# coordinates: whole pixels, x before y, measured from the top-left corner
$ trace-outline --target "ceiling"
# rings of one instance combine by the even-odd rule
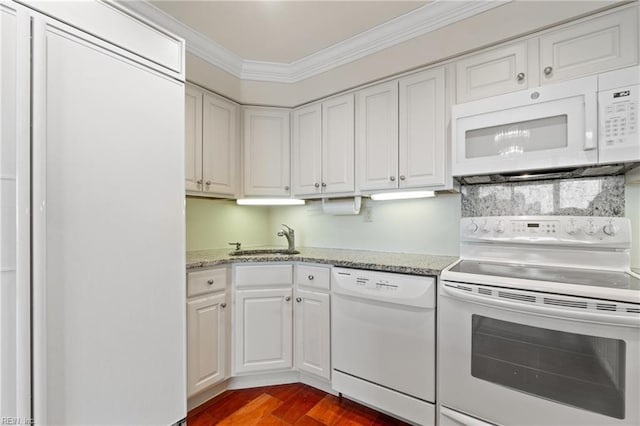
[[[151,4],[196,31],[202,34],[245,60],[260,61],[289,64],[336,44],[425,5],[427,1],[188,1],[150,1]]]

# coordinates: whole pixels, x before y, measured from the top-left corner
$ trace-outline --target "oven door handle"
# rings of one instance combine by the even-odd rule
[[[505,310],[530,313],[538,315],[570,320],[574,320],[619,326],[637,327],[640,328],[640,315],[631,313],[619,315],[614,315],[603,312],[597,312],[587,311],[583,312],[572,309],[565,309],[554,307],[549,307],[529,302],[520,302],[509,300],[502,300],[489,297],[479,296],[468,291],[453,288],[443,283],[442,290],[447,296],[467,302],[495,307]]]

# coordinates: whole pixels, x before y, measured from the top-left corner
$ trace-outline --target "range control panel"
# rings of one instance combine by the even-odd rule
[[[630,219],[619,217],[550,216],[494,216],[492,217],[482,217],[462,218],[460,232],[462,241],[472,241],[501,242],[529,244],[582,244],[597,245],[626,244],[630,242],[631,232]]]

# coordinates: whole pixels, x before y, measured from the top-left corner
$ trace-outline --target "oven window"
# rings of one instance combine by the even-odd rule
[[[526,121],[466,131],[465,146],[465,158],[473,158],[493,156],[518,157],[527,152],[566,148],[568,144],[568,115],[559,115]]]
[[[478,315],[472,315],[472,351],[471,370],[472,376],[547,399],[624,420],[625,412],[625,342],[621,340],[570,333],[517,324]]]

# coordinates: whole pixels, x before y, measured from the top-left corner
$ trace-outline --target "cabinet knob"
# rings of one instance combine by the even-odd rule
[[[300,303],[302,300],[302,298],[301,297],[297,297],[296,300],[296,302]]]
[[[207,181],[204,183],[208,186],[211,185],[212,182],[208,180],[209,181]]]
[[[315,185],[314,183],[315,188],[319,188],[320,186],[320,184],[316,182]]]
[[[287,302],[291,300],[291,298],[292,297],[289,296],[285,297],[285,301],[287,301]]]
[[[310,281],[314,280],[314,276],[312,275],[308,275],[308,280],[310,280]]]
[[[553,70],[554,69],[550,66],[546,66],[548,67],[545,67],[543,71],[546,76],[552,75],[551,74]]]
[[[521,73],[523,72],[519,73],[518,73],[516,77],[517,79],[517,81],[523,81],[525,78],[525,73]]]
[[[327,185],[324,181],[322,184],[323,189],[324,187],[325,189]]]
[[[389,178],[391,182],[392,180],[392,182],[396,180],[396,177],[394,176],[389,176],[391,177]]]
[[[201,180],[203,179],[199,179],[198,181],[197,179],[197,184],[200,185],[201,185],[203,181]]]
[[[226,303],[222,303],[221,302],[220,307],[224,309],[224,307],[225,309],[227,305]]]
[[[212,279],[210,279],[206,282],[210,285],[214,284],[214,280]]]
[[[285,191],[289,191],[290,187],[289,186],[285,186],[284,189]]]
[[[406,179],[404,175],[400,175],[400,177],[399,177],[401,181],[404,181]]]

